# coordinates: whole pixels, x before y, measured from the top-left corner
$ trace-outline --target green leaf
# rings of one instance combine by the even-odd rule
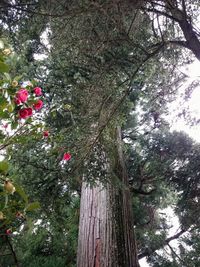
[[[40,203],[38,202],[35,202],[31,203],[27,206],[26,211],[32,211],[36,209],[39,209],[40,207]]]
[[[22,197],[26,204],[28,204],[28,197],[25,192],[21,186],[15,184],[15,186],[14,184],[17,193]]]
[[[9,113],[6,111],[5,112],[0,110],[0,118],[5,119],[9,119],[10,117]]]
[[[6,98],[2,97],[0,97],[0,109],[2,110],[6,108],[8,104],[8,100],[7,102]]]
[[[3,62],[0,62],[0,72],[2,73],[10,71],[9,70],[9,66]]]
[[[11,82],[11,78],[9,73],[4,73],[4,76],[7,81]],[[8,68],[10,67],[8,66],[7,64]]]
[[[4,160],[5,161],[1,161],[0,164],[0,172],[7,173],[9,166],[8,162]]]
[[[19,123],[17,121],[13,121],[15,122],[12,122],[11,127],[12,130],[16,129],[18,127]]]
[[[14,106],[12,104],[8,104],[10,105],[7,105],[7,109],[10,114],[14,109]]]
[[[22,79],[23,75],[17,75],[19,76],[15,76],[13,80],[18,81]]]

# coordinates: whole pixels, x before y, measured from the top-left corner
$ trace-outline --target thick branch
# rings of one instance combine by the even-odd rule
[[[178,45],[189,49],[188,43],[186,41],[176,40],[170,40],[172,41],[168,41],[168,43]]]
[[[131,187],[130,190],[132,192],[136,193],[136,194],[149,195],[156,191],[156,188],[153,189],[149,191],[145,191],[142,189],[138,189]]]
[[[187,47],[192,51],[198,60],[200,60],[200,42],[194,30],[192,25],[189,20],[189,16],[187,16],[185,2],[186,1],[182,1],[182,5],[183,11],[177,8],[176,6],[172,5],[168,5],[168,3],[167,1],[166,5],[170,11],[174,19],[178,20],[178,23],[180,27],[181,28],[188,45]]]
[[[154,253],[156,250],[160,249],[166,245],[173,240],[177,239],[178,238],[184,233],[188,230],[186,229],[182,229],[181,231],[174,235],[166,239],[163,243],[163,244],[157,247],[152,248],[148,248],[142,253],[138,255],[138,258],[141,259],[145,257],[147,257]]]
[[[182,30],[184,35],[187,42],[187,46],[194,54],[199,61],[200,59],[200,42],[196,34],[193,29],[192,25],[186,20],[182,20],[184,21],[180,21],[179,24]]]
[[[165,0],[166,6],[166,11],[155,9],[157,8],[145,8],[145,7],[142,9],[148,12],[152,12],[166,17],[178,23],[181,29],[186,40],[186,42],[176,42],[176,44],[183,46],[191,50],[197,59],[200,60],[200,41],[197,36],[198,36],[189,19],[189,17],[186,12],[186,10],[185,1],[182,1],[182,10],[177,7],[173,1],[169,1]],[[170,12],[171,14],[167,13]]]
[[[155,9],[156,8],[144,8],[143,6],[142,10],[149,12],[158,14],[166,17],[173,20],[178,22],[178,20],[169,14],[163,11]]]

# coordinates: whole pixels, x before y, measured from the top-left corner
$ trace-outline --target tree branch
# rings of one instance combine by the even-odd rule
[[[142,190],[144,189],[138,189],[131,187],[130,186],[130,191],[136,193],[136,194],[149,195],[156,191],[156,188],[151,189],[153,190],[147,191],[149,192]]]
[[[167,13],[163,11],[158,10],[153,8],[154,9],[150,8],[143,8],[145,7],[141,8],[143,10],[149,12],[156,13],[160,15],[164,16],[171,19],[172,20],[177,21],[175,22],[180,22],[178,20],[171,15],[170,15]]]
[[[169,247],[171,251],[175,256],[176,257],[178,258],[180,262],[184,262],[183,261],[175,251],[170,245],[169,243],[168,246]]]
[[[197,34],[196,34],[195,30],[192,25],[187,14],[185,3],[185,1],[182,1],[182,10],[179,9],[175,3],[176,2],[165,0],[166,6],[166,10],[170,12],[172,14],[171,15],[164,11],[159,10],[155,8],[152,8],[142,7],[142,10],[144,10],[148,12],[152,12],[166,17],[172,20],[172,21],[176,21],[179,25],[181,29],[186,40],[186,42],[182,42],[182,40],[180,43],[176,42],[176,44],[183,46],[188,49],[191,50],[197,59],[200,60],[200,41],[197,36],[199,35]]]
[[[153,254],[156,250],[160,249],[164,246],[168,245],[169,242],[178,238],[189,229],[182,229],[181,231],[174,235],[166,239],[163,243],[163,244],[153,248],[148,248],[143,252],[138,255],[138,258],[141,259],[145,257],[147,257]]]

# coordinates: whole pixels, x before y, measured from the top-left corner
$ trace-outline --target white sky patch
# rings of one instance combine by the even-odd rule
[[[142,258],[144,259],[139,260],[140,267],[149,267],[149,265],[146,260],[146,258]]]
[[[191,114],[191,117],[195,118],[196,120],[200,120],[200,86],[197,86],[194,90],[189,100],[184,102],[182,94],[185,89],[185,87],[195,81],[199,81],[200,83],[200,62],[197,60],[195,60],[194,63],[189,66],[182,71],[189,76],[188,77],[188,78],[184,85],[180,88],[180,92],[178,98],[175,102],[170,104],[169,109],[169,114],[170,114],[167,119],[168,119],[171,125],[171,130],[184,131],[191,137],[197,141],[198,142],[200,142],[200,123],[196,125],[189,125],[183,117],[177,117],[178,113],[182,111],[184,109],[183,108]]]
[[[178,217],[176,216],[172,208],[170,207],[168,207],[164,209],[163,208],[162,213],[166,215],[167,219],[167,223],[172,227],[169,229],[167,238],[172,236],[176,234],[180,231],[180,225]],[[177,240],[174,240],[170,242],[174,244],[172,245],[178,245]]]
[[[47,50],[47,51],[45,52],[50,51],[51,45],[49,43],[48,36],[50,32],[50,29],[48,28],[46,28],[44,32],[41,34],[40,39],[41,42]],[[36,60],[42,60],[48,57],[48,54],[47,53],[44,53],[40,54],[34,54],[35,61]]]

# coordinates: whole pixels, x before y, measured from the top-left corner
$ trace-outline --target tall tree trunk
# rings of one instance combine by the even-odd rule
[[[126,170],[124,162],[122,148],[121,131],[119,127],[117,130],[117,139],[116,137],[118,159],[116,167],[114,171],[120,179],[122,183],[121,187],[110,184],[104,185],[100,182],[94,187],[87,186],[86,182],[83,182],[82,186],[81,203],[80,213],[79,234],[78,248],[77,267],[139,267],[137,256],[137,250],[133,226],[133,218],[131,208],[130,193],[128,187],[128,183]]]

